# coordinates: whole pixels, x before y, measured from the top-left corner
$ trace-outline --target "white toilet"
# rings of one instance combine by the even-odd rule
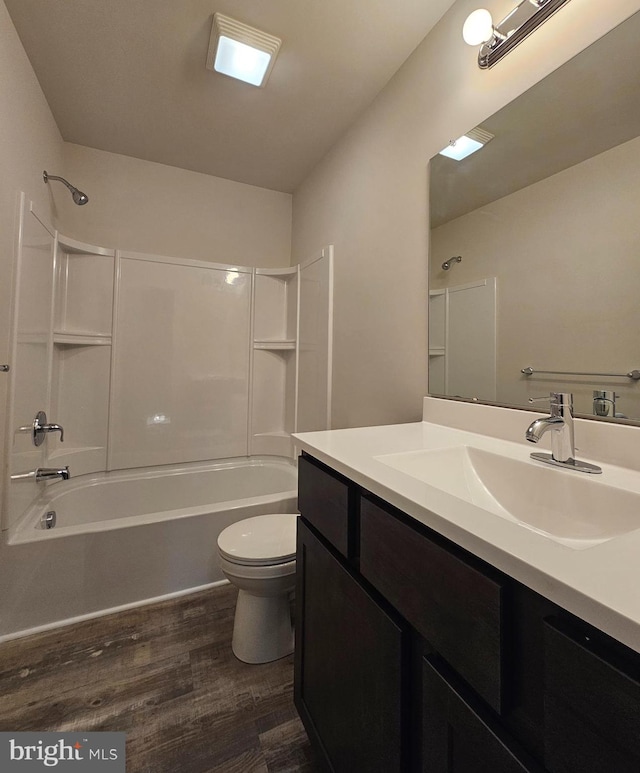
[[[229,581],[239,589],[234,622],[232,649],[238,659],[247,663],[266,663],[288,655],[293,651],[294,639],[290,607],[290,595],[295,587],[297,514],[268,514],[242,520],[224,529],[218,537],[218,546],[221,569]]]

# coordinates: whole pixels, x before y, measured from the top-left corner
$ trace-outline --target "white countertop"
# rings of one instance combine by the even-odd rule
[[[545,536],[427,484],[376,459],[383,455],[465,445],[526,460],[532,448],[528,443],[518,443],[424,421],[408,424],[302,433],[294,435],[296,446],[455,543],[640,653],[640,510],[638,514],[638,529],[585,549],[577,550],[554,541]],[[603,484],[614,483],[629,471],[602,463],[603,475],[597,476]],[[581,473],[558,470],[558,475],[576,475]]]

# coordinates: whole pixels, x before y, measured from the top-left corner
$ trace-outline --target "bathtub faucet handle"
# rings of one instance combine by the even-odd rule
[[[64,442],[64,429],[61,425],[54,423],[47,423],[46,413],[43,411],[39,411],[35,416],[32,427],[32,434],[33,442],[36,447],[40,446],[44,441],[45,435],[52,432],[60,432],[60,441]]]
[[[60,441],[64,443],[64,429],[61,425],[54,423],[48,423],[41,428],[47,433],[56,432],[60,432]]]

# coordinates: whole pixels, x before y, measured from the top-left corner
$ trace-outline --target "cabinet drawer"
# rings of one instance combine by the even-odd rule
[[[469,690],[456,683],[453,674],[432,655],[422,661],[423,729],[422,769],[431,773],[543,773],[542,767],[527,754],[501,727],[495,715],[478,701]]]
[[[309,456],[301,455],[298,460],[298,506],[301,514],[310,523],[345,556],[349,556],[349,487],[347,481],[339,478],[334,473],[327,470]]]
[[[636,773],[640,770],[640,656],[607,639],[604,645],[599,633],[587,633],[569,622],[556,618],[545,620],[545,705],[544,728],[545,764],[551,773]]]
[[[366,498],[361,501],[360,532],[360,572],[481,696],[497,711],[501,711],[502,681],[502,584],[434,542]]]

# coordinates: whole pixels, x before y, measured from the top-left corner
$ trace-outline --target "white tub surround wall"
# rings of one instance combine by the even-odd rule
[[[63,444],[56,435],[46,439],[44,446],[47,452],[45,463],[50,466],[72,465],[75,475],[106,469],[109,410],[109,377],[112,355],[113,301],[115,250],[89,245],[58,235],[55,247],[55,276],[52,297],[48,302],[53,305],[53,333],[51,343],[51,390],[48,413],[49,420],[61,424],[66,431]]]
[[[16,233],[20,210],[19,199],[21,190],[32,190],[38,209],[49,222],[54,223],[58,215],[47,187],[42,182],[42,170],[46,169],[58,174],[63,174],[63,141],[44,96],[8,13],[4,1],[0,0],[0,168],[2,172],[0,176],[0,364],[12,364],[10,346],[11,310]],[[0,371],[0,437],[7,438],[7,414],[5,410],[10,375]],[[5,470],[5,442],[0,444],[0,470]],[[5,495],[3,474],[0,483],[0,509]]]
[[[78,242],[45,227],[24,198],[18,248],[13,367],[9,377],[13,386],[9,407],[11,438],[10,498],[2,529],[11,529],[46,485],[26,476],[40,467],[69,467],[72,477],[107,470],[134,468],[255,455],[292,456],[290,433],[299,427],[327,428],[330,382],[332,249],[328,247],[302,266],[266,269],[133,253]],[[30,429],[39,410],[64,428],[65,438],[54,432],[36,449]],[[315,390],[300,389],[312,379]]]
[[[252,397],[250,406],[251,414],[248,444],[251,454],[270,453],[266,450],[280,447],[285,455],[291,452],[290,433],[295,425],[297,356],[298,346],[298,303],[300,280],[298,267],[275,269],[255,269],[254,308],[252,331]]]
[[[640,551],[640,518],[636,530],[616,534],[616,523],[608,524],[607,485],[615,485],[640,497],[640,471],[620,468],[598,457],[603,469],[602,475],[585,476],[580,473],[551,468],[528,459],[534,446],[524,440],[525,429],[538,414],[450,402],[436,423],[432,420],[408,424],[297,434],[296,445],[363,487],[557,604],[640,652],[640,597],[637,592],[639,574],[637,557]],[[584,476],[593,501],[603,501],[601,541],[565,544],[469,501],[463,491],[465,484],[464,474],[451,473],[451,486],[431,484],[397,467],[397,459],[384,459],[389,455],[457,448],[466,446],[509,457],[527,465],[535,465],[556,476]],[[576,428],[577,457],[594,462],[583,442],[586,438],[585,425],[596,422],[578,421]],[[428,399],[425,415],[432,417],[442,401]],[[580,519],[572,496],[568,505],[569,516]],[[640,429],[608,426],[608,430],[626,430],[637,437]],[[453,427],[460,424],[480,430],[476,432]],[[470,419],[468,410],[484,417]],[[505,413],[503,426],[498,411]]]
[[[6,434],[8,468],[1,478],[4,485],[11,476],[46,466],[47,452],[46,445],[35,446],[31,430],[37,410],[48,410],[51,392],[52,308],[51,303],[54,281],[55,234],[36,216],[31,205],[22,195],[18,228],[19,256],[16,267],[16,289],[14,299],[10,355],[11,371],[1,375],[8,383],[9,389]],[[20,513],[38,493],[39,485],[32,479],[23,479],[13,485],[6,485],[6,512]],[[42,406],[34,411],[33,405]]]
[[[248,347],[251,313],[252,270],[235,266],[188,264],[122,252],[118,257],[118,287],[116,305],[108,470],[247,455],[247,431],[250,359]]]

